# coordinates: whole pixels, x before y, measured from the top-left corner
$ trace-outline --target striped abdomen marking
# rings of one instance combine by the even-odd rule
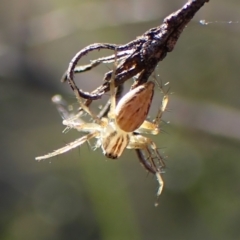
[[[102,140],[102,147],[104,155],[109,158],[114,159],[119,158],[122,154],[122,153],[128,144],[129,142],[129,137],[127,133],[126,133],[114,131],[112,132]]]
[[[147,117],[151,104],[154,93],[154,88],[155,84],[154,83],[150,81],[135,88],[135,89],[131,90],[125,95],[121,99],[117,105],[115,111],[115,117],[116,123],[120,129],[121,129],[126,132],[132,132],[139,128]]]

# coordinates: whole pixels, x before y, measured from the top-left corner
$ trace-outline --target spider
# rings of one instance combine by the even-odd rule
[[[142,133],[155,135],[159,133],[159,125],[162,115],[166,108],[168,101],[168,94],[164,95],[161,106],[154,121],[152,122],[145,120],[148,114],[154,93],[155,82],[151,81],[147,82],[131,90],[121,98],[116,106],[115,78],[113,69],[113,74],[110,83],[110,109],[107,117],[100,118],[96,115],[83,103],[82,99],[77,90],[77,86],[73,85],[74,92],[82,110],[76,115],[72,116],[64,106],[64,102],[58,97],[54,97],[53,100],[62,116],[64,118],[63,123],[68,128],[73,128],[81,132],[87,132],[87,134],[63,147],[45,155],[36,158],[36,160],[41,160],[53,157],[64,153],[80,146],[91,139],[96,137],[97,141],[95,148],[101,148],[105,156],[112,159],[116,159],[121,156],[125,148],[130,149],[138,149],[137,153],[142,163],[146,169],[155,174],[159,185],[157,196],[161,195],[164,183],[161,174],[165,165],[163,159],[159,153],[155,143],[149,138],[142,135]],[[81,119],[83,111],[91,116],[94,122],[86,122]],[[154,159],[158,160],[158,166],[155,164]],[[142,150],[145,154],[143,155]]]

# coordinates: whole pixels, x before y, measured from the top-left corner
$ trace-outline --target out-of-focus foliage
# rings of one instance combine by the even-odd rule
[[[164,116],[164,120],[170,124],[162,123],[163,133],[153,139],[167,158],[167,168],[164,177],[166,186],[162,194],[158,208],[154,207],[157,184],[154,178],[141,167],[133,151],[127,150],[118,162],[104,158],[100,150],[93,152],[86,144],[80,149],[43,162],[34,161],[35,157],[52,151],[79,137],[79,133],[71,131],[67,134],[62,134],[61,119],[51,102],[51,96],[57,93],[63,94],[77,107],[75,99],[68,85],[59,83],[60,77],[67,67],[70,60],[78,50],[89,44],[96,42],[125,43],[144,33],[147,29],[161,24],[163,18],[183,5],[185,1],[150,0],[78,1],[2,0],[0,4],[0,113],[1,150],[0,179],[0,206],[1,210],[0,223],[0,236],[1,240],[42,239],[109,239],[113,240],[130,239],[237,239],[240,235],[240,111],[239,82],[240,70],[239,64],[240,46],[239,1],[212,1],[204,6],[190,23],[181,36],[175,48],[159,66],[157,72],[164,83],[170,81],[171,92],[169,110]],[[103,74],[109,69],[105,65],[89,73],[79,76],[77,82],[82,89],[91,90],[100,84]],[[160,103],[162,95],[156,90],[151,116],[155,114],[157,107]],[[93,54],[84,58],[82,64],[97,56]],[[203,19],[210,23],[204,26],[198,22]],[[97,111],[98,103],[91,107]],[[98,56],[103,56],[106,52],[100,52]],[[130,81],[126,85],[125,89],[129,89]]]

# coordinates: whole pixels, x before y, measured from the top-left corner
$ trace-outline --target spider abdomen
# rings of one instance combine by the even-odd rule
[[[147,117],[151,104],[154,92],[154,88],[155,84],[153,82],[149,81],[149,82],[143,84],[130,91],[126,94],[124,96],[119,102],[115,110],[115,121],[119,128],[126,132],[132,132],[139,128]]]

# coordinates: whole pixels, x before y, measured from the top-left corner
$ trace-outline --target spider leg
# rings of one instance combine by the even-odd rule
[[[63,132],[65,132],[70,129],[74,128],[78,130],[79,126],[83,125],[86,122],[82,120],[81,116],[83,115],[83,111],[80,111],[76,114],[75,114],[69,110],[69,107],[71,106],[68,106],[66,101],[63,99],[61,95],[54,95],[52,98],[52,102],[55,104],[57,109],[63,120],[63,125],[65,125],[68,127],[64,129]]]
[[[145,166],[147,170],[151,171],[156,177],[159,184],[159,188],[157,192],[157,198],[161,193],[162,191],[164,186],[164,182],[161,176],[163,168],[165,167],[165,163],[164,163],[163,159],[159,153],[154,142],[150,139],[138,134],[137,135],[133,135],[130,137],[130,141],[127,147],[127,148],[132,149],[138,149],[137,153],[140,158],[140,162]],[[154,161],[153,155],[149,149],[149,148],[153,150],[158,160],[160,166],[158,168],[156,165]],[[148,160],[146,160],[142,152],[141,153],[142,150],[146,152],[148,156]]]
[[[152,166],[149,161],[148,161],[143,153],[143,150],[141,149],[135,149],[135,151],[141,164],[150,172],[154,174],[156,173],[156,171]]]
[[[161,172],[164,167],[165,169],[165,164],[163,158],[158,151],[158,150],[155,143],[150,139],[141,135],[137,134],[138,135],[133,135],[130,137],[130,141],[127,147],[129,149],[141,149],[148,153],[147,154],[149,158],[150,162],[152,162],[152,166],[155,168],[155,172],[159,170],[159,168]],[[158,168],[153,161],[153,155],[149,149],[149,148],[153,150],[154,153],[158,160],[159,166]]]
[[[68,109],[68,107],[67,102],[63,99],[61,95],[55,95],[52,97],[52,101],[55,105],[58,111],[62,118],[63,119],[68,119],[72,117],[73,115]]]
[[[95,123],[86,123],[82,121],[83,122],[77,122],[71,119],[71,118],[69,119],[63,120],[63,125],[66,125],[69,129],[73,128],[79,131],[83,132],[87,132],[100,131],[100,128],[105,126],[107,123],[107,121],[102,120],[100,127],[99,124]]]
[[[117,51],[115,51],[115,61],[111,76],[110,83],[110,109],[108,113],[108,117],[111,119],[115,119],[115,110],[116,106],[115,87],[115,77],[117,65]]]
[[[116,78],[122,75],[118,74],[116,77],[116,74],[117,68],[119,72],[127,66],[123,67],[126,62],[124,62],[124,64],[119,67],[118,66],[117,61],[119,60],[117,52],[116,51],[115,58],[115,62],[113,70],[109,72],[106,74],[104,79],[107,80],[111,75],[110,82],[110,91],[111,97],[109,102],[110,106],[110,109],[108,114],[111,119],[115,118],[115,114],[114,113],[116,106],[116,100],[117,102],[120,98],[122,94],[123,90],[123,84],[122,84],[117,87],[117,91],[115,94],[115,90]],[[136,70],[134,66],[132,70]],[[129,77],[128,75],[127,77]],[[126,75],[125,76],[126,78]]]
[[[168,95],[165,95],[162,100],[162,104],[161,107],[160,107],[158,112],[157,115],[153,121],[153,123],[154,123],[158,126],[161,120],[162,116],[166,109],[169,99]]]
[[[45,159],[53,157],[64,153],[83,144],[85,142],[91,139],[92,138],[97,137],[99,134],[99,132],[94,132],[89,134],[88,134],[85,136],[81,137],[81,138],[76,140],[61,148],[56,150],[51,153],[41,156],[34,158],[39,161]]]
[[[52,98],[52,102],[55,104],[60,115],[62,116],[63,120],[62,124],[67,126],[67,128],[62,132],[66,132],[66,130],[74,128],[75,129],[79,131],[88,132],[95,130],[99,131],[99,125],[101,126],[105,126],[107,123],[104,119],[100,120],[102,117],[103,116],[97,117],[99,120],[99,124],[93,123],[87,123],[80,117],[83,115],[83,111],[80,111],[76,114],[73,113],[68,110],[69,106],[68,106],[66,101],[63,99],[61,95],[54,95]],[[89,110],[86,105],[85,108]]]
[[[108,113],[110,109],[111,101],[110,99],[101,110],[97,116],[97,117],[101,119],[102,117],[107,116]],[[125,86],[121,85],[117,87],[116,94],[116,102],[119,102],[117,101],[121,98],[124,88],[124,87]]]
[[[152,122],[145,120],[141,126],[139,126],[141,127],[134,132],[140,133],[144,133],[156,135],[159,133],[159,125],[161,121],[162,116],[165,111],[166,110],[169,99],[169,96],[166,94],[163,96],[162,103],[155,118]]]
[[[84,122],[80,117],[82,116],[83,112],[81,108],[77,114],[74,114],[69,111],[68,108],[67,102],[63,99],[61,95],[56,95],[52,97],[52,101],[56,106],[59,113],[64,121],[63,120],[63,125],[67,125],[70,128],[77,128],[74,126],[78,126],[80,122],[81,123],[85,123]],[[98,112],[97,118],[101,119],[102,117],[106,117],[110,109],[111,103],[110,99],[104,106],[99,113]],[[116,101],[118,101],[121,97],[124,89],[123,85],[119,85],[121,86],[117,87],[116,94]],[[86,100],[84,103],[84,105],[88,107],[91,104],[92,100]]]
[[[89,102],[86,101],[84,104],[83,101],[81,97],[81,95],[78,88],[73,80],[68,79],[71,83],[72,84],[71,86],[77,100],[81,108],[82,109],[92,117],[97,123],[101,124],[101,119],[100,119],[92,112],[91,111],[88,107],[90,105],[91,101]],[[81,115],[81,112],[80,113]]]
[[[163,97],[161,106],[158,112],[156,118],[152,121],[156,124],[159,125],[160,122],[163,114],[166,110],[168,104],[169,98],[169,97],[168,93],[170,88],[169,87],[167,91],[166,92],[163,88],[162,83],[161,81],[161,84],[159,84],[155,76],[155,81],[160,89],[163,93],[164,95]]]

